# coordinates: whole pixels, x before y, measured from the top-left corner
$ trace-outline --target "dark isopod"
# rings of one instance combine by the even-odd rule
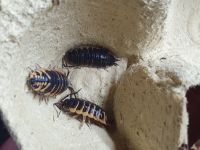
[[[119,64],[115,63],[119,60],[113,54],[113,53],[108,50],[108,49],[101,46],[91,45],[82,45],[71,49],[66,52],[62,59],[62,63],[63,67],[69,67],[69,66],[68,65],[68,64],[72,65],[70,67],[71,67],[76,66],[84,66],[100,68],[104,68],[110,66],[116,66]]]

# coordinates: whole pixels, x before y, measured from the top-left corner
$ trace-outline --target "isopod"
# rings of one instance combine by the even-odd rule
[[[82,120],[81,127],[86,121],[87,119],[90,124],[90,119],[96,123],[97,125],[104,126],[108,126],[110,125],[108,122],[107,116],[105,111],[99,106],[98,105],[86,100],[78,98],[72,98],[71,93],[60,100],[59,102],[53,104],[55,105],[63,112],[67,112],[73,115],[82,116]]]
[[[73,66],[84,66],[100,68],[104,68],[110,66],[117,66],[118,64],[116,63],[118,60],[114,54],[110,52],[107,48],[101,46],[93,45],[81,45],[71,49],[66,52],[62,59],[62,63],[63,67],[70,67],[66,64],[70,64]]]
[[[68,89],[72,92],[73,91],[74,91],[72,87],[70,86],[69,85],[68,77],[69,73],[69,70],[67,74],[67,75],[63,72],[54,69],[50,69],[40,68],[39,69],[31,70],[27,79],[27,85],[30,90],[36,95],[38,95],[42,98],[47,98],[52,96],[56,96],[61,93]]]

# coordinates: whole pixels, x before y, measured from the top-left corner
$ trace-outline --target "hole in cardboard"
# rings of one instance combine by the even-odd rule
[[[191,147],[199,138],[200,140],[200,121],[199,117],[200,113],[200,86],[194,86],[196,87],[192,87],[187,91],[186,95],[188,102],[187,106],[187,110],[189,114],[189,120],[188,135],[189,147]]]

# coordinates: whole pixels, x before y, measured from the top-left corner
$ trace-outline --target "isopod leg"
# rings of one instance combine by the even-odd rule
[[[43,99],[40,95],[39,97],[39,103],[40,105]]]
[[[43,68],[38,64],[36,62],[35,66],[37,70],[38,69]]]
[[[120,66],[116,63],[114,63],[114,66]]]
[[[106,69],[108,68],[103,68],[106,72],[110,72]]]
[[[51,69],[52,68],[51,64],[49,64],[48,69]],[[53,69],[54,69],[54,68],[53,67]]]
[[[75,68],[81,68],[76,66],[70,65],[71,66],[67,65],[64,65],[63,63],[62,68],[68,68],[66,67]]]
[[[80,125],[79,129],[81,129],[83,125],[86,121],[86,116],[83,116],[83,119]]]
[[[90,128],[91,126],[90,118],[87,118],[88,122],[86,121],[87,126]]]
[[[26,70],[33,72],[34,71],[31,67],[27,67]]]
[[[66,96],[65,97],[71,96],[70,97],[71,99],[73,94],[76,99],[76,94],[82,89],[79,89],[79,90],[75,92],[74,90],[69,90],[72,92]],[[73,89],[73,88],[72,87],[72,89]]]
[[[75,97],[76,98],[77,91],[76,93],[73,88],[69,86],[68,89],[69,87],[70,92],[69,96],[71,97],[73,94]]]
[[[73,118],[77,119],[79,116],[80,115],[75,114],[77,115],[73,115]]]
[[[67,66],[69,67],[73,67],[73,69],[81,69],[81,67],[79,66]]]
[[[70,72],[68,68],[67,69],[67,76],[66,74],[67,78],[67,80]]]
[[[52,66],[51,64],[49,64],[48,69],[50,69],[57,70],[55,69],[59,67],[55,65],[56,66]]]
[[[75,92],[73,88],[70,86],[68,86],[69,89],[71,93],[74,93]]]
[[[44,100],[47,105],[48,103],[48,98],[46,97],[44,97]]]

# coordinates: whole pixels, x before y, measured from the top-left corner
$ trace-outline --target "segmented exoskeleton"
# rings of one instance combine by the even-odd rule
[[[105,112],[101,107],[96,104],[93,103],[89,101],[78,98],[72,98],[72,94],[70,94],[60,100],[59,102],[53,104],[55,105],[63,112],[67,112],[73,115],[83,116],[82,117],[82,122],[81,126],[86,122],[87,124],[86,120],[88,119],[89,124],[90,123],[90,119],[95,122],[99,125],[107,126],[109,125],[108,122],[107,116]]]
[[[116,63],[118,60],[108,49],[101,46],[93,45],[81,45],[71,49],[66,52],[62,59],[62,63],[63,67],[70,67],[66,64],[70,64],[73,66],[84,66],[100,68],[104,68],[110,66],[117,66],[118,64]]]
[[[56,96],[59,94],[60,94],[66,90],[67,88],[72,92],[74,91],[72,87],[70,86],[69,85],[68,77],[69,73],[69,70],[67,74],[67,75],[63,72],[53,69],[37,68],[39,69],[31,70],[27,79],[27,84],[30,90],[35,94],[41,96],[42,100],[44,98],[52,97],[50,96]]]

